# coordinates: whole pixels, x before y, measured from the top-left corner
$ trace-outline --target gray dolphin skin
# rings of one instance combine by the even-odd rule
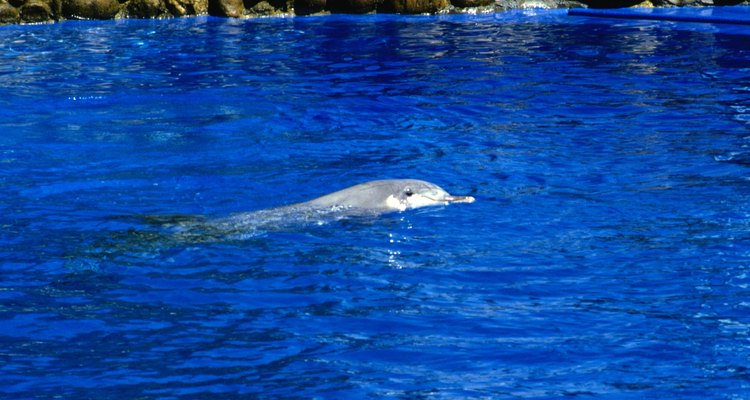
[[[473,196],[453,196],[434,183],[413,179],[393,179],[366,182],[316,198],[310,201],[250,212],[235,214],[222,218],[204,221],[198,224],[182,225],[183,232],[188,233],[215,236],[253,236],[259,231],[276,231],[299,225],[319,224],[351,217],[367,217],[431,206],[447,205],[453,203],[471,203],[475,201]]]
[[[453,196],[440,187],[430,182],[412,179],[396,179],[392,180],[380,180],[363,183],[323,196],[299,205],[320,209],[339,208],[346,211],[350,215],[377,215],[390,212],[401,211],[429,206],[444,205],[451,203],[470,203],[476,200],[470,196]]]

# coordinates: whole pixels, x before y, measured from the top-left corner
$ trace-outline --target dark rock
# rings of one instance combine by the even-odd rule
[[[120,10],[120,3],[116,0],[64,0],[62,8],[63,15],[67,18],[78,19],[112,19]]]
[[[276,14],[290,11],[293,7],[294,0],[245,0],[245,8],[252,11],[254,9],[267,14],[269,13]]]
[[[126,12],[128,17],[141,18],[157,18],[171,16],[163,0],[131,0],[127,3]]]
[[[47,22],[53,20],[53,12],[49,4],[41,0],[31,0],[23,4],[19,9],[21,20],[25,22],[32,23]]]
[[[173,16],[200,15],[204,15],[208,14],[208,0],[166,0],[166,5],[168,9]]]
[[[355,13],[353,14],[374,12],[383,0],[333,0],[327,3],[328,10],[335,13]]]
[[[244,4],[242,0],[210,0],[209,3],[208,10],[209,14],[214,16],[229,17],[241,17],[244,13],[245,9]]]
[[[438,12],[452,5],[458,8],[494,6],[496,10],[533,7],[556,8],[584,7],[599,8],[616,8],[638,6],[655,7],[729,5],[750,5],[750,0],[0,0],[0,24],[25,22],[34,23],[58,20],[63,17],[82,19],[139,18],[158,18],[178,16],[211,14],[216,16],[233,17],[268,15],[294,12],[298,15],[306,15],[328,11],[336,13],[359,13],[382,12],[413,14]]]
[[[588,6],[592,8],[620,8],[636,6],[645,0],[580,0]]]
[[[266,1],[259,1],[254,4],[250,7],[245,7],[250,13],[256,15],[272,15],[279,12],[276,8]]]
[[[13,24],[18,22],[20,18],[20,14],[17,8],[13,6],[9,3],[5,1],[0,1],[0,24]]]
[[[326,0],[294,0],[294,6],[295,14],[300,15],[308,15],[321,12],[325,9],[326,5]]]
[[[57,20],[62,19],[62,0],[46,0],[51,9],[53,14],[53,18]]]
[[[250,15],[263,16],[276,15],[284,13],[293,8],[292,3],[281,0],[253,0],[249,1],[245,0],[246,13]]]
[[[494,4],[496,2],[493,0],[451,0],[451,4],[456,7],[460,7],[464,8],[486,6]]]
[[[393,13],[410,14],[434,13],[446,8],[449,4],[449,0],[385,0],[380,10]]]

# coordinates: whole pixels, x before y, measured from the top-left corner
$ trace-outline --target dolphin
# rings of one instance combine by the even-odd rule
[[[371,181],[352,186],[308,201],[272,208],[234,214],[213,220],[185,221],[178,224],[182,233],[192,237],[196,235],[218,237],[240,237],[255,236],[259,232],[283,230],[295,226],[315,224],[320,225],[330,222],[347,218],[366,217],[375,217],[386,213],[401,212],[422,207],[446,205],[453,203],[471,203],[475,201],[474,197],[466,195],[460,196],[452,195],[437,185],[426,181],[413,179],[389,179]]]
[[[125,231],[117,231],[105,238],[94,242],[91,246],[80,248],[66,255],[66,265],[75,270],[96,270],[105,260],[131,254],[157,254],[165,249],[201,243],[212,243],[256,238],[272,232],[295,231],[308,225],[320,225],[348,218],[371,218],[388,213],[400,212],[424,207],[446,205],[453,203],[471,203],[475,201],[474,197],[452,195],[433,183],[413,179],[373,180],[319,197],[309,201],[255,211],[238,213],[214,219],[202,216],[186,215],[150,215],[138,217],[144,222],[158,230],[130,228]],[[113,220],[130,221],[131,216],[124,217],[112,216]]]

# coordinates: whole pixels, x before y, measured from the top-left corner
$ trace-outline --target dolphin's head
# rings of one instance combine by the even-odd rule
[[[385,203],[389,209],[401,211],[429,206],[444,205],[451,203],[471,203],[476,200],[471,196],[457,196],[451,195],[439,186],[432,183],[420,180],[406,179],[401,180],[395,180],[383,181],[388,183],[391,188],[390,195],[386,197]]]
[[[348,215],[366,215],[408,210],[427,206],[444,205],[451,203],[471,203],[475,199],[470,196],[452,196],[443,189],[436,185],[426,181],[410,179],[389,179],[372,181],[353,186],[318,198],[302,204],[316,208],[325,209],[345,210]]]

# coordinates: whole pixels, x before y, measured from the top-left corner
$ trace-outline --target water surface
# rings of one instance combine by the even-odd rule
[[[204,18],[154,21],[82,22],[0,27],[0,394],[16,399],[400,398],[404,399],[591,398],[746,398],[750,384],[750,244],[750,131],[750,48],[743,32],[685,24],[578,19],[554,11],[466,16],[408,17],[378,15],[242,20]],[[146,215],[202,215],[210,218],[302,201],[367,180],[404,177],[431,180],[453,193],[474,195],[478,202],[386,215],[379,219],[344,221],[202,242],[180,241],[144,221]]]

